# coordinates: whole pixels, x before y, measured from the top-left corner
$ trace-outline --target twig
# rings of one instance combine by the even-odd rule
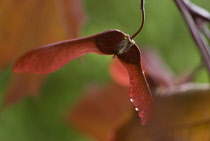
[[[195,21],[200,18],[205,20],[209,22],[210,20],[210,13],[203,9],[193,4],[188,0],[174,0],[183,16],[190,30],[191,34],[195,41],[200,51],[205,64],[210,74],[210,54],[208,42],[206,41],[202,35],[202,34],[198,26]]]
[[[144,6],[145,2],[144,0],[141,0],[141,3],[140,8],[142,12],[142,22],[140,27],[137,32],[133,34],[130,38],[132,39],[137,35],[139,34],[142,29],[144,25],[145,17],[145,10]]]

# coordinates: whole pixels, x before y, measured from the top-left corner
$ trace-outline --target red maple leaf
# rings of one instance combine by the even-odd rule
[[[70,61],[85,54],[90,53],[96,53],[102,55],[115,55],[121,63],[126,69],[129,75],[130,89],[129,93],[131,102],[135,105],[135,108],[141,118],[141,122],[144,126],[150,119],[153,107],[153,102],[151,92],[147,82],[145,78],[144,73],[141,68],[141,61],[140,50],[134,42],[130,37],[121,31],[117,30],[109,30],[104,32],[97,34],[77,39],[69,40],[47,45],[33,50],[27,53],[22,56],[15,62],[13,67],[13,71],[18,72],[26,72],[40,74],[44,74],[53,72],[60,68]]]

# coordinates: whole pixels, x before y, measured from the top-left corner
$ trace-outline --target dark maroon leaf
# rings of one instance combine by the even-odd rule
[[[101,33],[90,36],[85,37],[71,40],[64,41],[48,45],[31,51],[27,53],[18,59],[13,66],[13,70],[16,72],[27,72],[41,74],[49,73],[55,71],[63,66],[70,61],[80,56],[84,55],[88,53],[95,53],[103,55],[109,55],[114,54],[118,57],[120,61],[127,70],[129,75],[130,83],[130,94],[131,100],[134,104],[141,118],[142,124],[146,124],[151,117],[153,101],[152,103],[152,96],[149,87],[147,83],[143,72],[141,68],[140,51],[138,47],[131,40],[129,36],[124,33],[118,30],[110,30]]]
[[[120,61],[127,70],[129,75],[130,87],[130,101],[134,103],[136,111],[138,111],[138,115],[142,118],[140,122],[144,125],[150,120],[152,112],[153,106],[153,102],[151,92],[148,84],[145,77],[144,72],[141,67],[140,53],[139,48],[135,45],[133,45],[128,52],[121,55],[118,55],[118,57]]]
[[[113,54],[113,49],[122,39],[124,35],[125,34],[117,30],[111,30],[90,36],[87,37],[64,41],[44,46],[31,51],[20,57],[15,63],[12,69],[16,72],[27,72],[41,74],[50,73],[55,71],[63,66],[70,61],[78,57],[79,57],[88,53],[107,54]],[[115,39],[117,40],[112,40],[116,37],[119,37]],[[109,47],[110,48],[105,48],[105,47]]]
[[[150,48],[151,49],[145,49],[141,50],[142,61],[141,62],[143,70],[145,71],[146,77],[147,80],[150,85],[150,89],[151,87],[168,87],[173,85],[175,76],[174,74],[167,65],[161,57],[159,53],[159,52],[154,49]],[[113,60],[110,66],[110,73],[112,77],[113,80],[117,83],[123,86],[129,86],[129,79],[128,74],[126,70],[122,64],[116,59],[113,59]],[[153,81],[153,83],[150,82]]]

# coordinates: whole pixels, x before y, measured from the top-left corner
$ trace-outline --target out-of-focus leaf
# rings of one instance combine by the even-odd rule
[[[63,23],[66,31],[69,36],[69,37],[74,38],[79,37],[79,33],[82,25],[85,20],[85,16],[81,0],[56,0],[59,12],[59,15],[60,13],[63,20]]]
[[[154,114],[152,120],[148,125],[144,126],[139,125],[137,115],[136,115],[120,128],[116,132],[115,141],[137,141],[141,140],[148,141],[175,141],[179,140],[188,141],[206,141],[210,140],[209,132],[210,128],[210,110],[208,110],[210,105],[209,103],[210,95],[210,90],[207,86],[205,89],[199,89],[195,91],[186,91],[179,94],[168,96],[160,96],[155,98],[155,105]]]
[[[167,87],[173,85],[172,83],[173,83],[174,74],[173,73],[167,65],[160,55],[160,54],[157,50],[150,48],[152,49],[142,49],[142,66],[148,76],[152,78],[152,79],[158,86]]]
[[[115,84],[113,84],[106,87],[93,87],[89,89],[85,96],[76,107],[72,110],[68,116],[68,121],[81,131],[84,132],[98,140],[102,141],[106,141],[108,138],[112,138],[112,131],[113,131],[120,125],[126,121],[133,114],[131,114],[133,110],[131,102],[130,103],[128,94],[128,89],[127,87],[123,87]]]
[[[0,34],[1,38],[0,39],[1,49],[0,64],[0,68],[9,63],[24,51],[30,48],[33,48],[49,42],[61,39],[65,37],[64,31],[62,28],[58,18],[60,18],[56,16],[55,9],[53,2],[51,2],[36,0],[29,1],[25,0],[19,0],[15,1],[9,0],[3,0],[1,5],[6,4],[1,10],[0,29],[1,33]]]
[[[113,80],[118,84],[124,86],[129,87],[129,78],[128,74],[126,70],[123,66],[119,61],[118,59],[113,59],[113,60],[110,65],[109,70],[110,70],[110,74]]]
[[[81,25],[84,20],[84,14],[82,10],[81,2],[78,0],[75,2],[74,6],[78,6],[79,9],[76,8],[71,5],[71,0],[67,0],[68,5],[61,4],[59,8],[54,1],[50,1],[32,0],[29,1],[25,0],[18,0],[14,1],[10,0],[2,0],[0,5],[0,44],[1,48],[0,57],[0,70],[10,63],[21,54],[25,51],[29,49],[37,47],[49,43],[69,38],[74,38],[78,37]],[[8,92],[6,98],[5,104],[7,105],[19,100],[25,96],[32,93],[37,95],[40,87],[42,83],[39,83],[42,76],[41,77],[28,74],[22,74],[18,76],[14,75],[14,80],[11,79],[11,86],[8,87]],[[63,24],[62,20],[67,20],[69,24],[73,20],[74,25],[67,25]],[[66,11],[68,10],[69,14],[65,13],[59,13],[58,10],[61,9]],[[72,29],[66,35],[66,26],[68,26],[68,29]],[[32,86],[34,84],[34,90],[27,88]],[[23,88],[16,91],[18,85],[21,88]],[[23,80],[28,83],[23,84]],[[78,16],[79,13],[79,18],[74,18]]]
[[[36,75],[36,76],[33,74],[13,74],[12,80],[11,80],[7,94],[4,101],[4,106],[8,106],[14,104],[20,100],[26,97],[27,96],[37,97],[40,89],[40,87],[43,81],[44,76],[42,75]]]

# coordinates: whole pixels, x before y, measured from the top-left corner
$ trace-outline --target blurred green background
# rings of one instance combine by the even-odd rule
[[[42,87],[39,100],[34,100],[30,98],[27,98],[16,104],[6,109],[2,109],[0,115],[0,140],[3,141],[86,141],[91,139],[75,130],[74,128],[66,124],[64,120],[64,116],[69,109],[77,102],[81,96],[81,94],[88,85],[96,83],[105,84],[112,81],[108,71],[109,62],[111,61],[112,56],[102,56],[94,54],[89,54],[78,60],[73,60],[65,66],[52,74],[48,74],[44,84]],[[200,62],[200,55],[185,23],[173,0],[163,0],[159,1],[155,0],[145,0],[146,20],[143,30],[135,39],[140,48],[144,46],[150,46],[159,50],[161,54],[172,69],[174,71],[178,74],[189,71],[196,67]],[[86,21],[82,29],[81,37],[101,32],[110,29],[119,29],[131,35],[139,28],[141,21],[141,13],[139,9],[139,0],[83,0],[83,3],[87,17]],[[11,64],[0,71],[0,88],[1,102],[2,102],[9,83],[12,72],[11,69]],[[206,71],[202,71],[196,79],[197,82],[205,82],[208,80]],[[209,10],[210,1],[205,0],[205,1],[194,0],[195,3]],[[0,48],[5,48],[2,45]]]

